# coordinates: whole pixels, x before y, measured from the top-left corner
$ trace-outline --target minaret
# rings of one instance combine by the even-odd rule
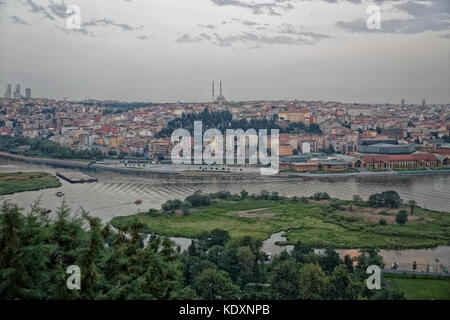
[[[213,103],[215,98],[214,89],[214,79],[212,82],[212,101]]]

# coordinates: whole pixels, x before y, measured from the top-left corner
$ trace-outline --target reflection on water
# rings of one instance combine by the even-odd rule
[[[435,248],[423,249],[389,250],[380,250],[379,255],[383,257],[383,261],[386,269],[391,269],[393,262],[397,263],[399,270],[413,270],[413,263],[416,262],[416,271],[426,272],[428,267],[434,272],[437,268],[442,272],[442,266],[446,266],[450,270],[450,246],[439,246]],[[294,246],[290,245],[277,245],[277,243],[282,243],[286,241],[286,237],[282,235],[287,231],[281,231],[271,235],[271,237],[263,242],[262,251],[270,257],[274,257],[284,251],[289,252],[293,250]],[[171,239],[178,245],[181,247],[181,251],[186,250],[192,240],[188,238],[172,237]],[[353,258],[359,255],[359,249],[335,249],[339,254],[342,260],[346,254]],[[314,249],[314,253],[319,254],[323,254],[325,250],[323,249]],[[435,262],[437,258],[439,262]]]
[[[60,190],[64,192],[67,204],[75,210],[81,206],[95,216],[101,217],[104,221],[108,221],[115,216],[133,214],[139,211],[146,211],[151,208],[158,208],[169,199],[183,199],[197,190],[207,192],[228,191],[232,193],[239,193],[243,188],[250,193],[258,193],[262,190],[276,191],[285,196],[309,196],[317,192],[328,192],[330,196],[345,199],[350,199],[357,194],[366,200],[371,193],[395,189],[405,201],[412,199],[416,200],[418,204],[427,208],[442,211],[449,211],[450,205],[450,198],[447,193],[450,188],[450,175],[416,176],[403,176],[399,177],[381,176],[377,177],[317,178],[306,181],[302,178],[257,177],[251,180],[241,176],[233,177],[194,177],[167,175],[139,174],[141,175],[101,171],[87,171],[90,175],[98,179],[96,183],[71,184],[63,180],[61,188],[19,193],[12,195],[6,195],[2,198],[18,203],[22,208],[29,208],[36,198],[41,194],[41,206],[54,210],[61,204],[61,199],[56,197],[55,193]],[[0,172],[29,171],[44,171],[52,173],[66,170],[45,165],[31,164],[8,160],[0,159]],[[142,199],[143,203],[139,206],[134,204],[136,199]]]
[[[41,206],[54,211],[61,203],[61,199],[55,196],[56,191],[64,191],[67,204],[75,210],[81,206],[95,216],[102,218],[105,222],[116,216],[133,214],[139,211],[146,211],[151,208],[160,208],[161,204],[170,199],[183,199],[197,190],[208,192],[228,191],[232,193],[238,193],[243,189],[255,194],[263,190],[276,191],[285,196],[309,196],[317,192],[327,192],[330,196],[350,200],[356,193],[366,200],[372,193],[395,189],[405,201],[415,199],[420,206],[439,211],[450,211],[450,198],[447,193],[450,188],[450,175],[410,176],[394,177],[390,176],[317,178],[306,181],[302,178],[259,177],[249,180],[242,176],[232,177],[194,177],[167,175],[139,174],[141,175],[101,171],[88,171],[89,175],[99,179],[96,183],[71,184],[63,180],[60,188],[18,193],[13,195],[6,195],[1,198],[17,203],[23,208],[28,209],[39,196],[41,196]],[[445,265],[450,266],[450,246],[442,246],[432,249],[406,250],[380,250],[388,269],[395,260],[402,269],[411,269],[413,260],[417,262],[419,271],[429,265],[434,268],[436,258]],[[44,165],[0,159],[0,172],[35,171],[44,171],[54,174],[58,171],[68,170]],[[275,243],[284,241],[283,232],[277,232],[264,242],[263,251],[273,256],[284,250],[291,251],[293,246],[277,247]],[[185,238],[171,238],[180,246],[182,251],[186,250],[192,240]],[[142,199],[143,203],[139,206],[134,204],[136,199]],[[337,250],[343,255],[349,253],[344,250]]]
[[[282,235],[287,232],[286,231],[283,231],[272,234],[271,237],[263,242],[263,245],[261,250],[269,256],[272,257],[277,255],[284,251],[288,252],[292,251],[294,247],[292,245],[288,245],[284,246],[277,245],[277,243],[282,243],[286,241],[286,237]]]

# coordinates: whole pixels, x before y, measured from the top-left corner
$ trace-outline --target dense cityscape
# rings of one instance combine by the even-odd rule
[[[41,316],[107,317],[106,311],[126,319],[132,313],[156,319],[293,319],[322,313],[406,317],[420,309],[433,311],[450,297],[450,0],[193,0],[136,1],[128,0],[0,0],[0,289],[0,313],[20,317],[25,310]],[[428,300],[430,308],[424,309],[421,300]]]
[[[129,103],[117,101],[90,100],[82,101],[56,100],[45,98],[31,98],[29,88],[25,98],[19,93],[15,94],[16,99],[9,99],[11,85],[7,86],[5,98],[1,100],[0,129],[2,135],[20,136],[50,140],[62,146],[77,150],[96,151],[111,159],[146,159],[147,163],[156,162],[170,163],[170,157],[173,146],[170,135],[177,125],[183,126],[182,120],[190,114],[201,118],[202,113],[219,114],[226,117],[211,126],[228,120],[231,129],[257,126],[258,121],[268,121],[269,125],[280,130],[279,154],[281,158],[281,168],[299,171],[330,170],[345,170],[357,167],[373,169],[442,167],[449,165],[450,105],[427,105],[424,99],[422,104],[406,104],[403,99],[400,104],[369,105],[371,104],[297,100],[291,101],[256,101],[228,102],[222,93],[222,81],[219,96],[215,97],[213,81],[212,102],[200,103],[147,103],[143,102]],[[30,145],[21,145],[18,149],[25,152]]]

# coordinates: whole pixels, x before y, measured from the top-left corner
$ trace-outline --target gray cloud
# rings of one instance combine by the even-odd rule
[[[9,16],[9,17],[14,24],[28,25],[24,20],[16,16]]]
[[[210,40],[212,38],[206,34],[203,33],[197,36],[196,35],[184,34],[176,39],[175,41],[178,43],[195,43],[202,42],[206,40]]]
[[[311,45],[317,42],[318,37],[304,36],[300,36],[276,35],[272,36],[247,32],[242,32],[244,33],[228,36],[222,37],[217,34],[214,34],[218,45],[222,47],[229,47],[235,45],[233,44],[241,43],[245,45],[257,46],[266,45],[300,45],[304,44]]]
[[[297,27],[287,23],[284,23],[279,27],[278,32],[281,34],[286,34],[299,36],[310,37],[310,38],[319,40],[322,39],[330,38],[330,36],[324,34],[316,33],[309,31],[305,31],[303,27]]]
[[[64,2],[63,0],[61,3],[55,3],[52,1],[50,1],[49,8],[51,12],[52,13],[58,17],[61,18],[65,18],[66,16],[66,12],[68,8]]]
[[[223,36],[216,33],[210,35],[203,33],[196,35],[188,34],[184,34],[175,40],[177,43],[190,43],[209,42],[212,44],[222,47],[233,47],[231,46],[242,44],[250,48],[259,47],[262,45],[300,45],[305,44],[310,45],[314,44],[319,40],[326,38],[330,38],[328,36],[311,32],[298,32],[287,35],[280,34],[272,35],[257,34],[252,32],[243,32],[238,34]]]
[[[54,20],[54,18],[44,7],[37,4],[31,0],[27,0],[24,2],[22,1],[23,4],[28,7],[29,11],[36,14],[40,14],[46,18],[51,19],[49,20]]]
[[[87,30],[82,28],[80,29],[72,29],[66,28],[59,26],[55,26],[55,28],[67,34],[75,34],[89,36],[95,36],[95,34],[90,31]]]
[[[210,29],[217,29],[218,27],[214,25],[210,24],[206,25],[200,24],[197,25],[203,28]]]
[[[395,7],[401,11],[406,13],[411,16],[410,18],[402,19],[381,20],[381,29],[368,30],[365,20],[355,20],[347,22],[339,21],[335,25],[347,31],[361,33],[368,32],[391,33],[412,34],[430,31],[435,31],[448,30],[450,27],[450,0],[433,0],[426,3],[413,0],[408,0],[407,2],[396,4]]]
[[[130,25],[123,23],[118,23],[112,20],[104,18],[105,19],[93,19],[87,22],[83,23],[83,27],[107,27],[112,26],[110,27],[115,27],[123,31],[130,31],[139,30],[143,28],[141,27],[134,27]]]
[[[233,6],[237,7],[246,8],[252,10],[253,14],[261,14],[266,13],[270,15],[280,15],[285,12],[293,9],[292,0],[267,0],[268,2],[257,3],[253,2],[251,3],[238,0],[209,0],[214,4],[218,6]]]
[[[243,20],[235,18],[233,18],[232,21],[235,22],[239,23],[246,26],[253,26],[260,25],[262,24],[253,21],[247,20]]]

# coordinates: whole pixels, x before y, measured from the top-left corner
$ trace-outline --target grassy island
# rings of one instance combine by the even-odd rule
[[[116,227],[127,226],[135,217],[143,223],[147,232],[155,232],[161,235],[197,238],[204,232],[218,228],[228,231],[231,237],[249,236],[262,240],[269,238],[275,232],[286,231],[287,241],[283,244],[294,244],[300,241],[307,245],[320,248],[420,248],[450,244],[450,214],[428,210],[413,205],[405,204],[398,198],[398,205],[380,206],[379,197],[371,197],[378,201],[375,205],[369,201],[363,201],[358,197],[352,201],[330,199],[326,193],[317,195],[310,198],[286,198],[267,193],[260,195],[231,195],[224,192],[220,195],[201,195],[210,199],[206,204],[189,205],[190,209],[181,211],[164,204],[164,209],[146,212],[124,217],[115,217],[111,222]],[[399,211],[407,211],[407,221],[397,221]],[[191,196],[184,203],[180,200],[170,200],[182,207]]]
[[[61,186],[61,183],[57,177],[45,172],[17,172],[15,173],[0,173],[0,195],[11,194],[18,192],[31,191],[39,190],[49,188],[56,188]]]

